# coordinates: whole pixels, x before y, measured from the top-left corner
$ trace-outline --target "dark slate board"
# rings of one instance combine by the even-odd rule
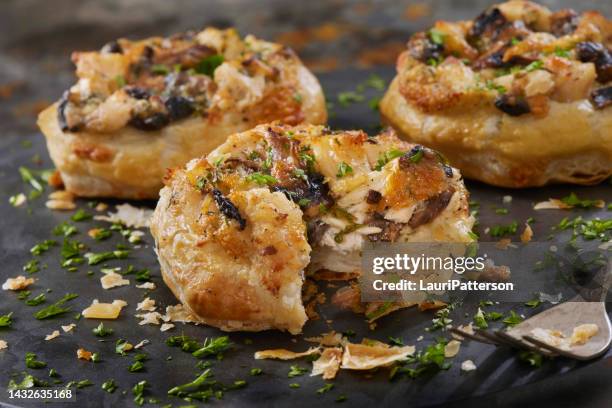
[[[517,360],[513,351],[465,341],[450,370],[417,380],[403,379],[393,382],[387,381],[387,370],[380,370],[367,379],[363,373],[341,372],[336,380],[334,389],[321,396],[314,391],[324,384],[320,377],[287,378],[289,367],[296,362],[255,361],[252,354],[257,350],[276,347],[303,350],[309,346],[300,337],[272,331],[260,333],[230,333],[234,347],[222,361],[212,361],[216,378],[225,384],[243,378],[250,384],[242,390],[227,393],[224,399],[212,404],[227,406],[261,405],[266,406],[307,406],[332,404],[339,395],[346,394],[349,406],[464,404],[467,399],[471,405],[512,405],[516,403],[556,402],[561,406],[570,400],[581,405],[596,405],[610,395],[608,389],[612,375],[611,352],[594,362],[582,363],[559,359],[547,363],[539,369],[532,369]],[[81,295],[70,303],[75,313],[81,311],[96,298],[101,300],[124,299],[130,303],[118,320],[106,323],[116,331],[105,343],[90,332],[100,322],[86,319],[79,320],[74,334],[64,334],[50,342],[42,341],[45,335],[72,321],[73,312],[61,318],[38,321],[31,316],[38,307],[24,306],[14,293],[1,292],[0,297],[0,313],[14,312],[13,329],[0,331],[0,337],[10,343],[9,349],[0,353],[0,388],[4,389],[11,376],[25,370],[24,352],[32,352],[59,372],[63,381],[89,379],[96,385],[77,391],[77,403],[53,404],[48,406],[99,407],[133,406],[130,388],[144,378],[151,384],[146,395],[180,406],[184,401],[166,398],[166,390],[195,378],[197,359],[163,343],[168,336],[182,334],[201,338],[222,335],[220,331],[209,327],[177,324],[176,329],[161,334],[158,326],[138,326],[134,314],[136,304],[146,292],[131,285],[106,291],[101,289],[99,267],[81,266],[78,272],[67,272],[58,265],[59,251],[57,247],[40,257],[49,267],[34,275],[38,282],[31,288],[34,295],[47,288],[53,289],[46,297],[52,301],[71,291]],[[8,204],[8,196],[29,190],[21,181],[17,169],[20,164],[32,167],[31,158],[36,153],[44,160],[40,168],[51,167],[41,134],[6,136],[0,139],[0,266],[0,281],[19,274],[23,265],[30,259],[29,250],[35,243],[52,237],[51,228],[70,217],[70,213],[52,212],[44,207],[44,196],[23,207],[14,208]],[[573,191],[584,197],[612,200],[612,189],[608,183],[593,187],[560,186],[512,191],[489,187],[476,182],[467,182],[473,198],[481,203],[480,230],[489,225],[536,217],[535,237],[542,238],[548,235],[550,227],[569,214],[559,211],[533,212],[533,203],[552,197],[562,197]],[[421,313],[413,309],[397,312],[380,320],[376,331],[370,331],[361,317],[326,306],[321,309],[322,319],[307,323],[304,332],[306,338],[334,329],[338,331],[355,330],[357,341],[363,336],[387,341],[388,336],[399,337],[421,349],[444,332],[425,333],[424,329],[431,324],[432,313]],[[367,72],[350,70],[320,75],[329,100],[335,104],[331,120],[331,127],[375,129],[378,123],[378,115],[367,106],[367,101],[347,107],[338,106],[336,94],[341,91],[352,90],[374,72],[389,80],[394,70],[387,68]],[[176,300],[162,282],[151,244],[153,239],[147,234],[145,248],[133,251],[129,261],[110,261],[110,266],[131,264],[150,268],[158,288],[150,295],[161,305],[175,304]],[[114,342],[121,337],[135,344],[145,338],[152,342],[143,349],[150,357],[143,373],[129,373],[127,369],[133,358],[114,354]],[[108,241],[97,243],[86,236],[86,230],[101,222],[80,222],[78,239],[88,244],[96,251],[112,248],[123,239],[116,234]],[[75,359],[78,347],[101,352],[103,362],[96,364]],[[502,195],[513,195],[509,216],[495,215],[493,208],[501,205]],[[111,395],[100,389],[101,383],[110,378],[115,379],[120,388]],[[460,373],[460,362],[471,358],[479,368],[470,374]],[[463,313],[476,310],[466,306],[453,313],[456,322],[469,321]],[[248,376],[251,367],[260,367],[265,374],[255,377]],[[26,370],[41,378],[46,378],[48,370]],[[0,401],[15,404],[4,393],[0,393]],[[21,147],[22,140],[32,140],[32,148]],[[23,406],[40,406],[38,402],[18,402]],[[301,384],[300,389],[291,389],[287,385],[293,382]],[[584,215],[593,216],[599,211],[584,211]],[[498,310],[508,310],[512,305],[500,305]],[[381,93],[368,89],[368,97]],[[426,336],[422,342],[415,341],[422,333]],[[86,276],[89,269],[95,271],[95,276]],[[303,368],[310,365],[306,362],[298,362]],[[80,201],[80,206],[87,208],[86,201]]]

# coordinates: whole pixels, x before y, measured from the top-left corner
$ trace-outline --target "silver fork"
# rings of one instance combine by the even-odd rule
[[[580,360],[587,360],[595,358],[603,354],[609,348],[612,341],[612,327],[605,306],[605,302],[585,302],[569,301],[548,309],[528,319],[513,327],[503,330],[491,331],[475,328],[473,334],[454,327],[449,330],[455,334],[481,342],[498,346],[507,346],[519,349],[527,349],[549,357],[554,357],[559,355]],[[585,323],[592,323],[598,325],[598,332],[584,344],[575,345],[568,349],[557,347],[547,343],[533,336],[532,331],[539,328],[559,331],[567,336],[571,335],[574,327]]]

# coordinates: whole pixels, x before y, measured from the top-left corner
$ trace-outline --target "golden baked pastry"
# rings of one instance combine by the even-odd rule
[[[198,33],[187,33],[165,38],[156,37],[134,42],[123,39],[107,44],[98,52],[76,52],[72,54],[78,80],[58,101],[40,114],[38,124],[46,137],[50,155],[61,175],[66,189],[80,196],[106,196],[136,199],[157,198],[165,170],[207,153],[222,143],[228,135],[273,120],[281,120],[291,124],[304,122],[318,124],[326,123],[325,101],[319,83],[289,48],[247,36],[242,40],[234,29],[224,30],[208,28]]]
[[[393,126],[404,138],[440,150],[466,177],[505,187],[524,187],[563,182],[591,185],[612,176],[612,85],[611,22],[597,12],[577,13],[569,9],[553,12],[542,6],[526,1],[511,1],[490,7],[473,21],[448,22],[439,20],[429,31],[413,35],[398,60],[396,76],[381,103],[383,121]]]
[[[337,273],[359,273],[361,268],[361,246],[364,241],[403,242],[424,242],[437,241],[470,242],[473,220],[468,211],[468,196],[458,171],[445,164],[434,151],[402,141],[391,130],[371,138],[362,131],[332,131],[322,126],[303,125],[295,127],[274,124],[259,126],[249,131],[233,135],[207,157],[190,161],[185,168],[171,171],[165,181],[151,224],[164,281],[183,304],[202,321],[225,330],[261,330],[273,328],[298,333],[307,319],[303,305],[301,291],[304,274],[323,269]]]

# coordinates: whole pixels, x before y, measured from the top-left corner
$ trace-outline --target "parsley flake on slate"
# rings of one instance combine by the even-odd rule
[[[305,368],[295,365],[291,365],[293,366],[290,366],[290,370],[288,374],[288,377],[291,378],[304,375],[308,370],[309,369]]]
[[[518,359],[521,361],[528,363],[530,366],[535,367],[540,367],[542,364],[543,360],[543,356],[540,354],[533,351],[529,351],[525,350],[518,353]]]
[[[89,220],[93,218],[93,216],[82,209],[78,209],[71,217],[72,220],[76,222],[84,221]]]
[[[101,384],[101,388],[107,392],[109,393],[113,393],[117,388],[117,386],[114,380],[115,379],[110,379]]]
[[[105,337],[113,334],[113,330],[114,329],[105,327],[103,323],[101,322],[96,328],[92,329],[93,334],[98,337]]]
[[[37,356],[36,354],[29,352],[25,354],[25,363],[27,368],[34,369],[38,369],[46,367],[47,365],[45,362],[36,360]]]
[[[511,327],[516,325],[523,321],[523,318],[515,312],[514,311],[510,311],[510,315],[507,317],[502,321],[506,326],[510,326]]]
[[[225,351],[230,348],[231,344],[228,336],[223,336],[215,338],[206,338],[203,343],[202,347],[194,351],[192,354],[195,357],[204,357],[214,355],[218,357]]]
[[[539,298],[535,298],[525,303],[525,305],[532,308],[536,308],[537,307],[542,303],[540,299]]]
[[[104,262],[108,260],[119,259],[123,259],[128,257],[130,251],[124,250],[116,250],[112,251],[97,253],[87,253],[83,256],[88,260],[88,265],[96,265],[100,263]]]
[[[26,300],[26,305],[31,306],[37,306],[45,302],[46,298],[44,293],[42,293],[31,299]]]
[[[53,230],[53,234],[57,236],[61,236],[68,237],[70,236],[78,233],[78,229],[67,221],[66,221],[61,224],[57,225]]]
[[[40,270],[39,261],[36,259],[32,259],[23,266],[23,271],[26,272],[30,273],[30,274],[38,272]]]
[[[29,250],[34,255],[40,255],[47,251],[53,246],[57,245],[57,242],[53,240],[46,240],[42,242],[37,244]]]
[[[327,392],[334,388],[334,384],[332,383],[326,383],[324,386],[318,389],[317,389],[316,393],[318,394],[322,394]]]
[[[586,209],[591,208],[598,207],[602,205],[602,200],[581,199],[573,192],[568,196],[560,199],[563,203],[573,207],[582,208]]]
[[[79,295],[75,294],[67,294],[55,303],[45,308],[41,309],[34,314],[34,317],[39,320],[47,319],[48,318],[63,314],[71,310],[70,306],[66,308],[62,307],[65,302],[75,299]]]
[[[517,232],[518,224],[515,220],[511,224],[507,225],[499,225],[491,227],[489,234],[493,237],[503,237],[503,236],[515,234]]]

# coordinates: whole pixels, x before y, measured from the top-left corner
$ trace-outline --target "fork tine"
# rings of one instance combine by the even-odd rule
[[[547,349],[543,349],[536,346],[526,341],[522,341],[515,337],[502,330],[497,330],[495,334],[509,343],[513,345],[513,347],[520,349],[527,349],[539,353],[548,357],[553,357],[557,354],[552,352]]]
[[[476,334],[472,334],[459,329],[454,327],[453,326],[450,330],[450,331],[462,337],[471,339],[480,342],[493,345],[497,345],[498,344],[491,341],[487,338]]]
[[[486,330],[478,328],[475,328],[474,331],[479,335],[486,338],[496,345],[499,346],[503,345],[507,345],[507,342],[503,341],[501,341],[499,337],[496,336],[492,333]]]
[[[551,351],[553,353],[564,356],[570,358],[581,360],[588,360],[588,359],[575,354],[557,347],[551,345],[538,339],[533,336],[529,335],[523,335],[523,339]]]

